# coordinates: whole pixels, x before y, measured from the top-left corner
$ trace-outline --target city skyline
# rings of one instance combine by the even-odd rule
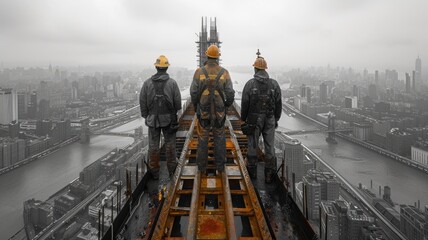
[[[396,69],[402,73],[414,68],[414,61],[418,55],[423,59],[428,55],[427,35],[423,30],[423,23],[427,20],[424,13],[427,3],[418,0],[394,3],[387,1],[370,1],[346,2],[334,0],[304,3],[273,1],[266,3],[251,0],[244,5],[222,1],[210,5],[191,1],[178,1],[171,3],[149,3],[105,1],[95,1],[88,3],[80,1],[60,2],[47,0],[40,2],[0,2],[2,20],[0,31],[4,37],[0,41],[0,50],[3,54],[0,61],[4,67],[28,66],[46,66],[50,63],[61,66],[112,65],[126,65],[151,66],[154,59],[160,54],[168,55],[173,67],[183,67],[194,68],[197,63],[195,59],[195,43],[202,16],[217,17],[217,26],[221,31],[220,40],[226,43],[222,46],[223,54],[223,64],[227,66],[250,66],[259,47],[271,67],[287,66],[294,67],[331,65],[366,69]]]

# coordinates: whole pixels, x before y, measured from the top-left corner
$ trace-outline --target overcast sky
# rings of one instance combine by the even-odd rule
[[[420,55],[424,66],[428,58],[428,0],[280,0],[275,1],[261,0],[234,1],[230,0],[179,0],[165,1],[129,0],[0,0],[0,61],[7,67],[20,66],[46,66],[50,64],[63,66],[115,64],[125,65],[129,64],[145,66],[152,65],[159,54],[166,54],[172,65],[192,68],[196,66],[196,33],[200,32],[201,16],[217,17],[217,24],[222,42],[222,57],[224,66],[246,65],[251,66],[258,47],[270,66],[283,66],[298,67],[326,65],[374,69],[396,69],[400,71],[408,71],[414,69],[415,58]]]

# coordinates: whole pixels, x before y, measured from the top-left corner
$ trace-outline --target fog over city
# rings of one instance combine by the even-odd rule
[[[270,66],[279,67],[285,66],[294,67],[321,66],[331,65],[373,70],[378,69],[396,69],[401,72],[411,69],[417,56],[428,57],[428,33],[426,29],[428,2],[423,0],[400,1],[380,0],[372,1],[368,0],[350,1],[337,0],[311,1],[226,1],[192,1],[188,0],[172,1],[108,1],[102,0],[86,1],[80,0],[58,1],[52,0],[30,1],[11,1],[1,0],[0,5],[0,61],[3,67],[45,67],[51,63],[56,66],[119,65],[150,66],[159,54],[166,54],[173,65],[192,68],[196,66],[195,55],[195,43],[201,23],[201,16],[217,17],[217,26],[221,29],[222,55],[224,66],[250,65],[254,59],[256,50],[260,48],[263,55],[268,59]]]

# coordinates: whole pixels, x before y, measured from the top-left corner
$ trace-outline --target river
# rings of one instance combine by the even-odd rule
[[[101,136],[93,136],[89,144],[73,143],[47,156],[20,167],[0,176],[0,217],[1,221],[0,228],[0,239],[7,239],[20,230],[23,226],[23,202],[29,199],[33,198],[44,201],[73,180],[79,177],[79,174],[82,169],[116,147],[123,147],[133,142],[133,138],[113,136]]]

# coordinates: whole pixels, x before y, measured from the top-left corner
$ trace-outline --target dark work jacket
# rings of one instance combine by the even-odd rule
[[[249,107],[258,103],[251,102],[251,89],[256,88],[256,81],[263,84],[267,84],[269,80],[271,83],[271,87],[274,91],[273,96],[274,99],[273,114],[277,122],[280,119],[282,111],[282,103],[281,90],[276,80],[269,78],[268,73],[264,70],[260,70],[254,74],[254,78],[249,80],[245,85],[242,93],[241,108],[241,118],[243,121],[247,121],[247,119],[251,113]]]
[[[140,96],[140,104],[141,116],[145,119],[145,123],[148,127],[152,127],[156,128],[161,127],[165,127],[171,124],[171,121],[176,121],[176,117],[177,111],[181,109],[181,94],[177,84],[175,80],[169,77],[169,75],[165,72],[158,72],[150,78],[145,81],[141,89]],[[154,100],[156,95],[154,86],[153,81],[167,81],[164,87],[164,92],[166,100],[170,103],[172,107],[171,112],[167,114],[163,114],[156,116],[154,113]]]

